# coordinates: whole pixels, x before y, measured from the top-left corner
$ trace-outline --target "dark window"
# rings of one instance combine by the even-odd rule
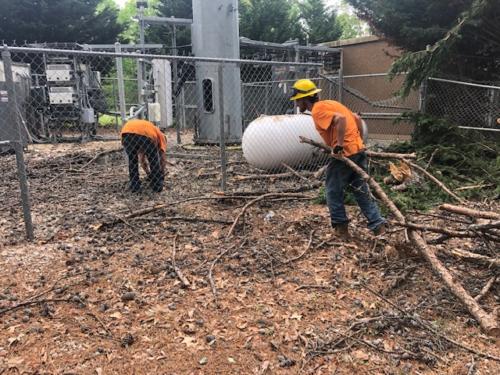
[[[211,79],[204,79],[202,83],[203,91],[203,105],[205,112],[212,113],[214,112],[213,91],[213,83]]]

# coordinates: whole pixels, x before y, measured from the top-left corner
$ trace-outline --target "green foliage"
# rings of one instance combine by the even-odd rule
[[[366,27],[360,19],[354,15],[346,13],[342,13],[337,15],[337,22],[342,32],[339,39],[346,39],[355,38],[367,35],[367,31],[368,31]]]
[[[316,44],[324,42],[333,41],[338,39],[342,33],[341,27],[337,21],[336,13],[330,8],[326,7],[323,0],[302,0],[300,3],[300,12],[306,35],[309,43]]]
[[[304,39],[299,10],[295,1],[289,0],[240,0],[239,6],[240,20],[240,35],[254,40],[258,40],[281,43],[294,38]]]
[[[14,42],[18,43],[31,42],[76,42],[93,44],[102,43],[114,43],[121,30],[121,26],[117,23],[118,10],[115,3],[109,0],[58,0],[44,1],[22,0],[0,0],[0,39],[8,43]]]
[[[118,116],[118,120],[116,117],[109,115],[100,115],[99,118],[99,126],[105,127],[109,127],[110,128],[120,126],[121,119]]]
[[[489,188],[468,190],[463,193],[466,197],[475,198],[498,195],[500,191],[500,143],[498,137],[475,131],[462,130],[445,119],[439,119],[420,114],[407,115],[405,119],[415,123],[415,130],[410,144],[393,144],[387,150],[391,152],[417,152],[419,159],[427,161],[432,157],[432,161],[429,171],[451,188],[455,188],[465,185],[489,185]],[[438,187],[432,187],[436,194],[440,193]]]
[[[470,6],[472,0],[347,0],[348,3],[354,7],[358,16],[369,24],[378,34],[382,35],[395,45],[409,51],[418,51],[426,48],[427,44],[432,44],[444,36],[456,21],[460,14]]]
[[[120,11],[118,17],[118,21],[122,26],[123,30],[119,37],[126,43],[138,43],[139,39],[139,23],[133,20],[137,15],[137,11],[136,0],[127,0],[124,7]],[[157,8],[159,5],[160,0],[148,0],[148,7],[144,13],[147,16],[153,16],[158,14]],[[155,41],[150,41],[148,37],[145,39],[149,42],[157,42]]]

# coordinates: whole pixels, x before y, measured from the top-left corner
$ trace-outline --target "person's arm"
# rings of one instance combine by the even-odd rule
[[[142,168],[145,173],[149,176],[150,172],[149,164],[148,163],[144,152],[142,150],[138,152],[139,161]]]
[[[333,154],[337,155],[342,154],[344,145],[345,134],[346,130],[346,117],[340,113],[336,113],[332,122],[332,126],[333,125],[336,127],[337,135],[337,144],[333,150]]]
[[[363,131],[362,120],[358,114],[353,113],[353,115],[355,119],[356,124],[360,135],[363,136]]]

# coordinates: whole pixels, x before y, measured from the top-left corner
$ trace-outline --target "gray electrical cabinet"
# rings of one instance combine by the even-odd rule
[[[11,106],[13,102],[12,98],[8,96],[8,89],[5,78],[3,62],[0,59],[0,141],[21,141],[23,145],[27,144],[29,139],[28,134],[23,122],[26,118],[27,101],[29,100],[30,90],[30,70],[29,65],[13,63],[12,67],[17,106],[15,115],[16,119],[12,120],[9,106]],[[11,146],[6,145],[0,146],[0,152],[5,152],[11,149]]]
[[[222,120],[219,93],[221,84],[223,91],[223,109],[224,115],[229,115],[229,122],[225,124],[225,141],[229,143],[240,143],[243,131],[242,122],[242,111],[240,67],[236,64],[223,64],[223,82],[219,82],[219,74],[218,70],[219,64],[206,62],[196,62],[196,85],[198,116],[197,143],[220,143],[221,124]],[[238,0],[193,0],[193,14],[192,35],[193,51],[196,57],[205,57],[239,59],[240,55],[238,16]]]

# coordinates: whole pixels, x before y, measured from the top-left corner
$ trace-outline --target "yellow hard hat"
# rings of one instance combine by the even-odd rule
[[[296,81],[294,85],[293,86],[293,96],[289,99],[293,101],[304,97],[312,96],[322,91],[321,89],[318,89],[314,82],[308,79],[301,79],[297,81]]]

